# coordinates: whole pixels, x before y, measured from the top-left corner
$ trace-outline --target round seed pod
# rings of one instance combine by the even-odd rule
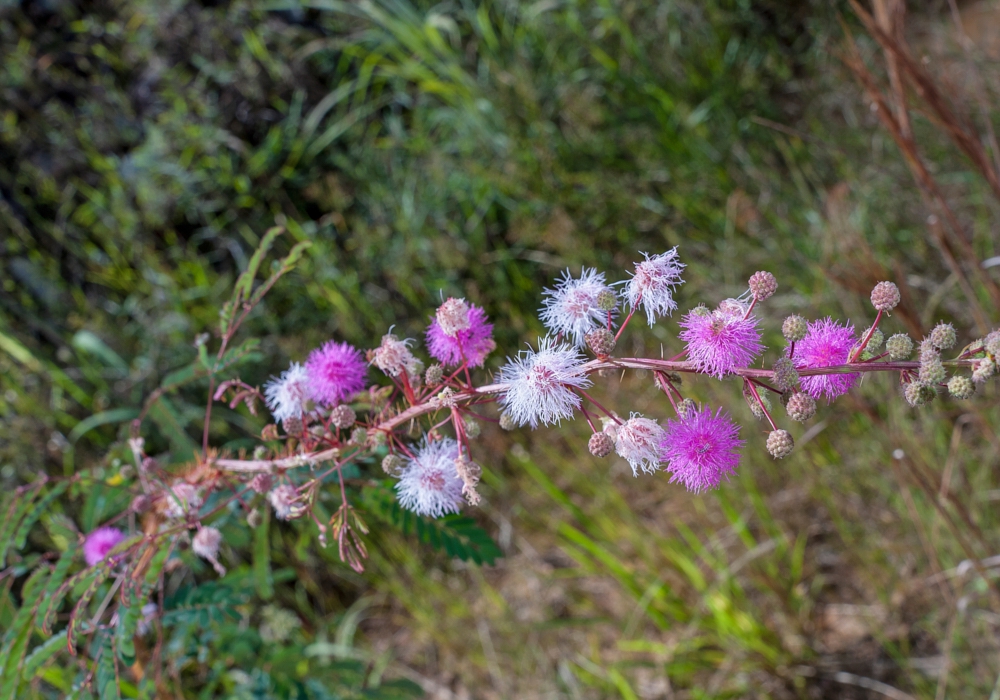
[[[789,455],[792,451],[794,447],[794,440],[789,432],[781,429],[771,431],[767,439],[766,446],[769,453],[776,459],[781,459]]]
[[[792,342],[796,342],[802,340],[805,336],[808,330],[808,325],[806,321],[803,317],[797,315],[793,315],[786,318],[782,326],[782,332],[787,341]]]
[[[614,336],[607,328],[599,328],[589,332],[585,336],[585,341],[590,349],[595,355],[602,356],[607,355],[614,350],[616,343]]]
[[[796,392],[790,396],[786,405],[786,409],[790,418],[799,422],[803,422],[811,418],[815,413],[817,408],[815,398],[804,392]]]
[[[426,370],[425,377],[425,381],[428,386],[432,387],[441,383],[443,379],[443,367],[439,364],[433,364]]]
[[[921,362],[919,370],[919,377],[921,382],[932,385],[940,384],[946,379],[947,373],[945,368],[939,358],[935,357]]]
[[[604,457],[608,455],[614,450],[615,442],[607,433],[599,432],[592,435],[589,440],[588,448],[591,454],[597,457]]]
[[[948,390],[951,397],[959,399],[966,399],[970,398],[974,395],[976,388],[972,380],[968,377],[956,375],[951,378],[948,382]]]

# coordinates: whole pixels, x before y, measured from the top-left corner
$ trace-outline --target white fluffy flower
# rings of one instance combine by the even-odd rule
[[[574,279],[568,269],[564,272],[564,276],[558,280],[554,289],[545,288],[543,294],[546,298],[540,311],[540,318],[544,325],[554,334],[558,334],[570,339],[578,348],[585,344],[585,336],[588,332],[604,325],[607,321],[609,312],[598,308],[598,295],[603,291],[611,291],[605,281],[604,273],[598,273],[595,268],[583,268],[579,279]]]
[[[439,517],[449,513],[458,513],[463,502],[463,481],[457,476],[455,461],[459,455],[458,443],[454,440],[449,438],[431,442],[425,438],[413,458],[407,460],[395,489],[401,506],[422,516]]]
[[[538,351],[522,351],[515,360],[508,357],[508,362],[500,371],[499,381],[510,385],[500,400],[504,410],[517,425],[530,424],[532,428],[537,427],[539,422],[546,424],[557,423],[564,418],[571,418],[574,409],[580,407],[580,398],[569,387],[585,388],[591,384],[583,370],[583,359],[577,349],[565,344],[556,344],[552,338],[539,339]]]
[[[297,503],[298,493],[296,489],[292,486],[287,484],[276,486],[268,495],[268,499],[274,510],[276,517],[282,520],[289,520],[294,518],[301,514],[302,510],[302,506]]]
[[[634,412],[630,418],[618,427],[615,447],[617,454],[627,461],[632,467],[634,476],[638,476],[638,469],[650,473],[657,471],[662,460],[662,449],[660,445],[666,435],[666,431],[656,421],[644,417]]]
[[[418,362],[409,349],[412,339],[399,340],[394,334],[385,334],[382,339],[380,346],[374,351],[373,362],[376,366],[392,378],[399,376],[404,372],[412,373]]]
[[[301,418],[305,411],[305,407],[310,395],[308,374],[305,368],[298,363],[292,363],[289,368],[278,377],[270,380],[264,387],[264,393],[267,405],[278,423],[290,418]]]
[[[625,297],[634,310],[641,302],[646,312],[649,325],[653,326],[657,316],[668,315],[678,307],[673,298],[673,289],[684,281],[680,277],[685,265],[679,262],[676,246],[670,251],[651,257],[644,253],[645,261],[635,264],[635,272],[631,280],[626,283]]]
[[[195,486],[183,481],[175,483],[164,495],[165,504],[164,512],[167,517],[178,518],[182,517],[191,510],[197,511],[204,502]]]

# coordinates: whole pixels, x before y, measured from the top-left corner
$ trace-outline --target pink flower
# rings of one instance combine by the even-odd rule
[[[618,455],[628,461],[633,470],[633,475],[637,477],[639,468],[644,472],[651,473],[659,469],[662,458],[661,442],[666,436],[664,430],[656,421],[634,413],[629,419],[617,427],[615,438],[615,448]]]
[[[474,305],[468,305],[468,326],[452,335],[445,332],[440,323],[441,315],[440,311],[426,330],[426,343],[429,354],[446,366],[459,366],[465,357],[471,367],[483,367],[486,356],[495,349],[495,343],[492,338],[493,327],[483,309]]]
[[[756,317],[752,315],[744,319],[744,310],[741,304],[726,300],[717,310],[706,313],[688,312],[679,324],[684,329],[678,336],[687,343],[687,356],[699,370],[717,378],[721,378],[737,369],[746,369],[764,348],[760,341],[760,333]]]
[[[541,320],[551,333],[569,339],[576,347],[583,347],[587,333],[606,324],[609,317],[609,311],[599,308],[598,297],[601,292],[612,292],[605,281],[604,273],[598,273],[596,269],[583,267],[579,279],[574,279],[568,269],[564,272],[564,276],[558,280],[554,289],[545,288],[543,292],[544,300],[540,315]]]
[[[459,457],[458,443],[454,440],[449,438],[431,442],[426,437],[414,456],[408,460],[400,479],[395,488],[400,506],[421,515],[437,518],[449,513],[458,513],[463,502],[463,481],[457,474],[456,461]]]
[[[360,352],[349,344],[330,341],[312,351],[308,357],[305,366],[309,376],[311,397],[317,404],[328,406],[337,404],[346,398],[364,389],[366,373],[366,364]]]
[[[104,560],[110,551],[125,539],[125,534],[119,530],[111,527],[101,527],[91,532],[84,541],[83,550],[85,560],[88,566],[92,566]]]
[[[688,490],[695,493],[718,487],[722,480],[734,474],[739,463],[739,450],[744,442],[738,438],[739,428],[721,408],[713,416],[710,408],[706,407],[699,411],[690,411],[685,418],[668,420],[666,438],[660,443],[668,469],[672,475],[670,481],[683,483]]]
[[[657,316],[668,315],[678,307],[672,296],[674,287],[684,283],[680,276],[685,265],[679,262],[676,246],[670,251],[651,257],[644,253],[645,261],[635,264],[635,272],[631,280],[627,282],[625,290],[626,300],[633,309],[642,304],[646,312],[649,325],[653,326]]]
[[[574,410],[580,406],[580,397],[572,391],[572,387],[587,388],[591,383],[584,371],[582,357],[577,349],[565,344],[558,344],[551,338],[540,339],[537,353],[531,350],[523,351],[514,359],[508,358],[508,362],[501,370],[498,380],[509,385],[499,401],[505,413],[519,426],[527,424],[536,429],[539,422],[546,424],[558,423],[564,418],[571,418]]]
[[[281,422],[290,418],[301,418],[305,410],[306,403],[309,399],[310,385],[308,373],[304,367],[297,363],[292,363],[289,369],[284,372],[277,378],[273,378],[264,385],[264,393],[267,405],[274,417],[276,422]]]
[[[410,344],[414,342],[412,338],[401,340],[393,334],[389,333],[382,337],[381,344],[372,354],[372,362],[390,377],[398,377],[405,372],[409,375],[415,374],[413,370],[418,366],[418,361],[409,349]]]
[[[795,345],[795,354],[792,359],[797,369],[805,369],[829,367],[847,363],[851,351],[857,343],[853,326],[843,325],[829,318],[808,323],[807,335]],[[824,396],[830,401],[848,392],[860,377],[860,373],[847,373],[800,377],[800,387],[816,400]]]

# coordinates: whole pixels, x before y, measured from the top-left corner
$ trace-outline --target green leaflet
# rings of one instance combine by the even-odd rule
[[[46,568],[38,568],[30,575],[22,590],[22,604],[10,628],[4,636],[2,646],[0,646],[0,700],[14,700],[20,683],[21,669],[33,629],[40,599],[46,587],[44,584],[49,574]]]
[[[362,493],[364,508],[384,522],[398,528],[405,534],[415,533],[420,541],[429,544],[435,549],[444,551],[450,557],[481,564],[492,564],[504,554],[488,533],[471,518],[453,514],[439,519],[432,519],[419,516],[400,507],[391,488],[386,481],[378,487],[365,489]]]

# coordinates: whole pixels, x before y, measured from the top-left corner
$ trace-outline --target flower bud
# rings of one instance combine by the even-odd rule
[[[802,317],[797,315],[793,315],[786,318],[782,326],[782,332],[785,338],[790,342],[796,342],[802,340],[805,336],[808,329],[806,320]]]
[[[752,413],[758,420],[763,418],[765,414],[765,410],[769,412],[773,409],[767,394],[766,388],[758,387],[757,393],[760,399],[759,403],[748,386],[744,386],[743,393],[745,399]]]
[[[404,459],[395,454],[390,454],[385,456],[382,461],[382,468],[385,473],[390,476],[398,479],[402,474],[406,463]]]
[[[913,348],[913,341],[905,334],[894,334],[886,343],[886,350],[889,354],[890,359],[894,361],[904,360],[911,355]]]
[[[781,459],[789,455],[792,451],[794,447],[794,440],[789,432],[781,429],[770,431],[766,442],[766,446],[769,453],[776,459]]]
[[[599,328],[589,332],[585,336],[585,340],[588,346],[595,355],[602,356],[608,355],[614,350],[616,343],[614,336],[610,331],[605,328]]]
[[[273,487],[273,480],[271,475],[267,473],[258,473],[249,482],[249,487],[257,493],[262,494],[267,493]]]
[[[687,418],[697,411],[697,406],[694,400],[687,398],[681,401],[677,406],[678,417],[683,420]]]
[[[357,417],[355,411],[349,406],[342,404],[333,409],[330,416],[332,424],[336,427],[342,429],[346,429],[352,426],[355,422]]]
[[[293,415],[292,417],[286,418],[282,421],[282,426],[286,434],[286,435],[297,436],[301,434],[304,428],[304,424],[301,418]]]
[[[951,324],[943,323],[939,323],[931,332],[929,339],[934,346],[940,350],[945,350],[954,347],[957,340],[956,332],[954,328]]]
[[[811,418],[815,413],[817,408],[815,398],[804,392],[795,392],[790,396],[786,405],[786,409],[790,418],[799,422],[803,422]]]
[[[588,447],[591,454],[597,457],[604,457],[608,455],[613,451],[615,443],[613,439],[607,433],[599,432],[592,435],[589,440]]]
[[[884,335],[880,329],[875,329],[867,343],[864,350],[874,354],[880,349],[884,341]],[[868,333],[871,329],[870,327],[862,334],[862,338],[867,337]]]
[[[509,431],[513,430],[518,427],[516,421],[507,413],[501,413],[500,418],[499,424],[502,429]]]
[[[384,446],[388,442],[387,433],[383,430],[376,430],[368,433],[368,438],[373,446],[378,447]]]
[[[443,367],[439,364],[432,364],[426,371],[424,379],[427,386],[434,387],[441,383],[443,379]]]
[[[914,407],[921,406],[932,400],[937,395],[933,387],[921,381],[913,381],[905,385],[904,390],[904,397],[909,404]]]
[[[260,512],[257,508],[253,508],[247,513],[246,520],[248,526],[252,528],[258,527],[263,521],[262,516]]]
[[[749,278],[749,288],[754,297],[759,301],[763,301],[773,295],[776,290],[778,285],[775,277],[772,273],[764,271],[757,271]]]
[[[919,381],[929,384],[934,385],[942,383],[947,377],[946,370],[938,356],[921,361],[919,369]]]
[[[773,368],[773,380],[778,389],[785,391],[793,388],[799,384],[799,375],[792,361],[787,358],[780,358],[774,362]]]
[[[476,439],[481,433],[481,428],[480,423],[471,417],[464,417],[463,422],[465,436],[470,439]]]
[[[900,301],[900,294],[897,286],[893,282],[884,281],[877,284],[872,291],[871,296],[871,301],[876,310],[881,311],[888,311],[895,307]]]
[[[350,438],[350,443],[357,445],[363,445],[367,438],[367,430],[363,427],[359,426],[352,430]]]
[[[949,393],[953,398],[960,399],[966,399],[970,398],[974,395],[976,388],[972,380],[964,376],[955,375],[949,380],[947,385]]]
[[[700,304],[693,309],[692,308],[691,314],[695,316],[701,317],[705,317],[710,316],[712,312],[708,307],[703,304]]]
[[[604,311],[610,311],[614,310],[618,303],[617,296],[613,290],[606,288],[598,292],[596,299],[596,305],[599,310]]]

